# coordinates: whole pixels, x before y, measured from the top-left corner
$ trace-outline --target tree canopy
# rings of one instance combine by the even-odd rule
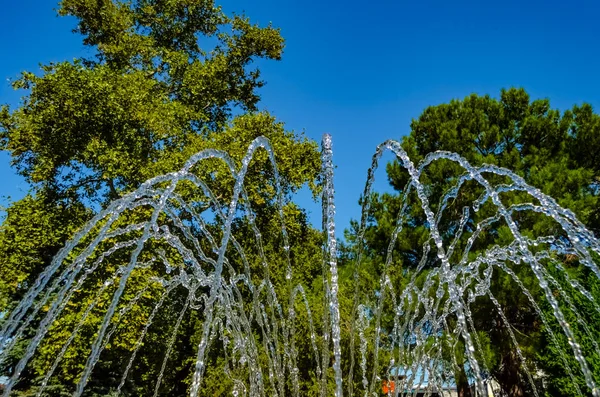
[[[31,186],[30,194],[9,206],[0,231],[0,313],[11,312],[62,246],[93,216],[152,177],[179,170],[192,155],[205,149],[218,149],[227,152],[239,168],[249,144],[258,136],[267,136],[277,159],[288,235],[295,243],[291,248],[291,260],[300,265],[296,275],[305,284],[311,284],[320,273],[320,234],[309,225],[305,212],[291,201],[289,194],[307,184],[316,195],[319,190],[320,155],[316,144],[299,134],[285,130],[284,125],[266,112],[259,111],[260,89],[264,84],[258,68],[252,66],[259,59],[280,60],[285,45],[278,28],[254,24],[245,15],[227,15],[212,0],[138,1],[102,0],[62,0],[57,13],[75,17],[84,44],[92,49],[93,57],[43,65],[41,73],[25,72],[12,85],[26,94],[17,108],[0,107],[0,149],[10,152],[12,164]],[[119,307],[123,311],[134,298],[139,300],[129,314],[126,327],[118,331],[97,365],[102,375],[90,381],[90,392],[105,396],[116,387],[143,327],[151,317],[160,318],[147,332],[145,346],[123,391],[131,395],[152,394],[168,343],[164,329],[174,329],[177,335],[171,359],[172,372],[165,374],[160,393],[182,395],[189,387],[204,316],[188,311],[178,322],[176,314],[186,305],[187,292],[178,288],[155,317],[152,313],[165,289],[151,281],[159,274],[157,269],[144,269],[131,276]],[[71,391],[82,373],[95,333],[110,299],[117,276],[125,257],[122,253],[103,261],[104,268],[90,276],[49,332],[31,364],[25,369],[15,393],[33,394],[74,329],[78,329],[45,393],[57,395]],[[240,203],[256,213],[256,226],[263,232],[262,254],[276,259],[282,244],[278,212],[278,199],[272,166],[266,153],[257,153],[249,166],[246,185],[247,200]],[[216,199],[227,205],[233,189],[233,180],[226,165],[216,160],[196,172],[209,182]],[[263,274],[252,227],[241,217],[237,217],[233,226],[240,245],[246,249],[253,274]],[[216,366],[206,374],[205,396],[229,390],[230,385],[222,382],[219,372],[224,364],[216,351],[209,356]],[[185,201],[195,203],[195,211],[215,214],[209,197],[189,185],[178,192]],[[0,367],[0,372],[10,376],[35,330],[30,328]],[[145,218],[149,211],[139,208],[126,214],[121,222],[135,222]],[[282,264],[271,276],[278,288],[285,284]],[[194,222],[189,210],[178,208],[185,222]],[[161,249],[158,243],[149,249],[159,256]],[[113,239],[116,244],[125,242],[122,237]],[[240,260],[232,266],[243,268]]]
[[[489,164],[508,168],[573,212],[597,237],[600,232],[600,163],[596,157],[600,147],[600,118],[587,103],[562,112],[551,108],[549,99],[531,100],[524,89],[502,90],[499,98],[475,95],[428,108],[411,124],[411,134],[402,140],[402,146],[416,165],[434,150],[456,152],[474,166]],[[532,375],[539,389],[548,395],[577,395],[577,390],[586,390],[582,375],[570,376],[559,350],[570,352],[566,338],[554,343],[551,335],[561,331],[533,273],[527,266],[512,263],[505,268],[510,272],[494,271],[489,288],[497,304],[479,297],[471,307],[473,327],[483,341],[481,361],[487,365],[490,377],[498,382],[506,394],[513,396],[533,394],[524,367],[537,368]],[[388,274],[397,290],[401,291],[411,273],[420,268],[421,278],[436,266],[437,257],[428,258],[421,249],[430,237],[430,227],[418,199],[404,196],[410,176],[399,160],[387,164],[388,181],[397,193],[372,193],[367,221],[362,276],[365,291],[376,289],[383,270],[389,243],[403,208],[405,212],[402,228],[393,249],[393,261]],[[466,242],[479,227],[478,222],[493,214],[492,208],[472,209],[482,193],[481,186],[465,182],[445,205],[439,226],[443,243],[455,248],[455,254],[466,247],[470,248],[469,259],[501,244],[510,244],[513,238],[507,226],[499,222],[481,234],[472,246]],[[572,324],[579,316],[570,312],[584,313],[590,332],[581,329],[583,346],[592,346],[598,339],[599,319],[592,303],[570,287],[567,277],[597,296],[598,280],[577,260],[564,254],[545,264],[545,271],[557,282],[551,287],[558,298],[561,288],[571,297],[568,304],[560,304]],[[442,196],[454,187],[465,170],[448,160],[429,163],[421,176],[427,187],[426,194],[434,210],[440,210]],[[534,239],[541,235],[563,236],[560,226],[547,218],[525,213],[515,215],[516,222],[526,235]],[[600,377],[597,353],[592,347],[585,358],[597,382]],[[523,285],[540,304],[542,312],[551,320],[543,324],[533,302],[510,274],[522,281]],[[523,203],[523,193],[507,193],[502,197],[506,205]],[[347,235],[351,247],[358,244],[358,221]],[[504,178],[487,173],[494,186],[507,183]],[[515,335],[520,352],[510,336]],[[571,360],[569,365],[577,369],[577,364]],[[459,385],[463,375],[456,374]],[[464,362],[464,356],[457,361]]]
[[[257,91],[263,84],[259,70],[250,67],[257,58],[280,59],[284,43],[278,30],[270,26],[262,27],[253,24],[244,16],[227,17],[212,1],[134,1],[66,1],[60,3],[59,14],[74,16],[79,21],[76,29],[83,37],[83,42],[95,50],[95,58],[44,65],[42,75],[26,72],[12,84],[17,89],[26,89],[28,93],[20,107],[12,111],[6,106],[2,107],[0,126],[3,149],[11,153],[13,165],[29,182],[41,185],[60,195],[76,194],[99,202],[112,198],[166,169],[175,169],[173,158],[185,148],[191,152],[200,148],[193,146],[210,140],[207,135],[223,132],[228,127],[233,111],[254,112],[259,98]],[[208,48],[200,48],[205,42]]]

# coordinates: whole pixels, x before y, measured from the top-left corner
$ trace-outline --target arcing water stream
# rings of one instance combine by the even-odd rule
[[[72,394],[82,395],[103,352],[118,332],[132,332],[135,337],[115,391],[123,392],[149,331],[165,312],[163,307],[176,295],[184,298],[165,332],[166,349],[153,392],[158,395],[183,319],[193,311],[200,320],[189,395],[203,395],[203,382],[211,365],[217,365],[232,394],[239,396],[298,396],[307,393],[304,383],[311,381],[318,395],[376,395],[384,388],[387,395],[448,393],[457,386],[463,373],[476,395],[487,395],[491,378],[489,357],[484,354],[490,343],[473,313],[483,303],[508,338],[531,393],[538,397],[544,374],[521,348],[523,337],[513,323],[515,308],[504,307],[494,280],[499,277],[525,300],[539,329],[544,328],[575,388],[583,395],[600,396],[597,384],[600,375],[590,367],[591,357],[600,357],[598,330],[591,329],[585,316],[600,315],[600,306],[590,288],[567,268],[575,262],[594,279],[599,279],[600,242],[570,212],[508,170],[486,165],[475,167],[456,154],[441,152],[432,153],[416,166],[395,140],[379,145],[365,185],[362,216],[351,261],[343,265],[349,267],[350,299],[342,300],[336,237],[331,137],[323,138],[323,222],[324,242],[320,299],[316,305],[307,285],[296,284],[297,265],[291,258],[295,242],[288,238],[276,159],[267,139],[261,137],[252,142],[240,167],[223,151],[207,150],[192,156],[182,170],[151,179],[95,216],[56,256],[15,309],[2,321],[0,360],[6,360],[20,348],[2,395],[8,396],[53,329],[68,328],[67,337],[59,339],[62,346],[41,379],[37,395],[42,396],[75,340],[84,332],[90,342],[86,361]],[[359,287],[366,267],[371,266],[364,243],[369,224],[371,189],[379,158],[385,150],[391,151],[408,174],[408,182],[398,198],[400,205],[386,251],[381,254],[376,275],[380,280],[378,287],[365,291]],[[243,182],[257,150],[265,150],[272,164],[281,232],[278,264],[272,264]],[[233,178],[230,200],[221,201],[195,170],[216,159],[226,165]],[[400,276],[398,237],[418,227],[421,233],[411,267]],[[449,188],[438,194],[428,181],[427,170],[436,164],[459,171],[448,179]],[[150,299],[144,322],[127,331],[128,316]],[[233,226],[242,219],[254,236],[250,253]],[[73,313],[72,302],[84,295],[87,305],[82,313]],[[467,190],[478,197],[463,206]],[[271,274],[283,265],[283,279]],[[595,310],[583,312],[580,301]],[[583,376],[585,389],[577,386]]]

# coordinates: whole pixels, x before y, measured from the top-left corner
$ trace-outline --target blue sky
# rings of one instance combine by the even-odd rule
[[[282,62],[260,62],[260,66],[267,84],[261,91],[263,108],[271,112],[291,129],[304,132],[317,141],[325,131],[333,135],[338,229],[347,227],[350,218],[359,218],[358,198],[363,189],[367,168],[376,145],[389,138],[400,139],[409,132],[411,119],[418,117],[425,107],[464,97],[472,93],[498,95],[502,87],[523,86],[533,98],[549,98],[554,108],[564,109],[583,102],[591,103],[598,112],[600,108],[600,23],[596,22],[600,11],[600,3],[593,1],[418,1],[324,1],[227,0],[219,2],[226,11],[244,12],[254,21],[280,27],[287,44]],[[55,1],[24,0],[5,4],[0,19],[0,103],[17,104],[21,94],[11,91],[7,78],[15,78],[22,70],[39,71],[39,63],[68,60],[90,53],[81,44],[80,37],[70,32],[75,23],[72,19],[55,17]],[[19,199],[27,190],[27,185],[10,169],[8,154],[0,153],[0,195]],[[308,207],[316,224],[320,223],[320,210],[302,194],[299,200]],[[377,173],[379,189],[385,187],[385,172]]]

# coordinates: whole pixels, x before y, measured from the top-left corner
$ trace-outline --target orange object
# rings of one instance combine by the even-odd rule
[[[391,381],[383,381],[382,386],[382,390],[384,394],[393,393],[395,389],[395,382]]]

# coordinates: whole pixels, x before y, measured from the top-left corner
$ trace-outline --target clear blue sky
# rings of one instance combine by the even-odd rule
[[[304,132],[317,141],[324,132],[332,133],[334,140],[334,160],[337,166],[335,179],[338,229],[346,227],[350,218],[359,218],[358,197],[362,191],[371,156],[377,144],[389,138],[399,139],[410,131],[410,122],[427,106],[446,102],[453,98],[462,98],[471,93],[498,95],[502,87],[523,86],[533,98],[549,98],[553,106],[563,110],[577,103],[588,102],[600,111],[600,3],[593,1],[395,1],[256,0],[252,1],[227,0],[220,2],[226,11],[245,12],[254,21],[264,24],[271,22],[280,28],[287,44],[282,62],[265,62],[260,64],[267,85],[262,90],[262,108],[269,110],[291,129]],[[75,20],[55,17],[56,2],[48,0],[22,0],[4,4],[0,20],[0,103],[18,104],[20,94],[12,92],[6,79],[16,77],[23,70],[38,71],[38,64],[72,59],[87,53],[78,36],[70,33]],[[20,198],[27,190],[27,185],[9,167],[7,153],[0,153],[0,195]],[[316,205],[309,205],[313,221],[319,223],[320,211]],[[386,175],[380,171],[378,187],[383,188]],[[306,204],[306,194],[299,199]]]

